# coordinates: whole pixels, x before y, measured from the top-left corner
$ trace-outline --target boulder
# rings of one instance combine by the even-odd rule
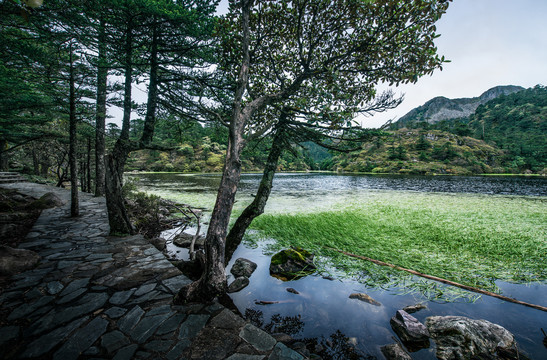
[[[427,309],[427,306],[423,304],[414,304],[416,305],[412,305],[404,307],[403,310],[410,314],[415,313],[421,310],[426,309]]]
[[[250,277],[257,267],[257,264],[247,259],[243,258],[238,258],[235,262],[231,269],[231,272],[236,278],[241,276]]]
[[[247,277],[243,276],[236,278],[232,283],[228,285],[227,292],[230,293],[237,292],[248,286],[250,281]]]
[[[368,295],[364,293],[353,293],[348,297],[351,299],[355,299],[377,306],[381,306],[381,303],[375,300],[371,297]]]
[[[24,249],[16,249],[6,246],[0,246],[0,274],[5,275],[12,275],[32,268],[36,266],[40,259],[40,256],[36,253],[32,251]]]
[[[173,240],[173,244],[178,245],[176,246],[182,247],[189,248],[193,239],[194,235],[189,234],[185,233],[179,233]],[[204,237],[200,235],[196,240],[195,245],[197,247],[203,247],[205,242],[205,237]]]
[[[416,351],[420,349],[429,347],[429,339],[430,335],[426,327],[414,317],[403,310],[398,310],[395,316],[391,318],[390,323],[392,328],[409,351]]]
[[[33,209],[46,209],[50,208],[59,207],[65,205],[65,201],[60,198],[55,194],[51,192],[44,194],[43,196],[29,204],[29,207]]]
[[[426,325],[437,346],[436,357],[442,360],[480,358],[489,359],[494,358],[498,358],[498,352],[506,352],[516,344],[513,335],[507,330],[501,326],[485,320],[476,320],[460,316],[435,316],[426,318]]]
[[[317,269],[313,262],[314,255],[308,251],[301,248],[291,248],[279,252],[272,257],[270,267],[270,274],[284,281],[292,280],[300,278],[315,272]]]
[[[399,343],[396,343],[387,345],[381,347],[381,351],[384,356],[387,360],[412,360],[411,356],[403,349]]]
[[[159,251],[163,251],[165,249],[166,245],[166,241],[164,238],[158,237],[156,237],[149,240],[152,245],[156,247]]]

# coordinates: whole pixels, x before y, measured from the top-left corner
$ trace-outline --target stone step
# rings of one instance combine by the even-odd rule
[[[19,182],[26,182],[27,180],[26,178],[22,177],[19,173],[13,172],[0,172],[0,184],[14,183]]]

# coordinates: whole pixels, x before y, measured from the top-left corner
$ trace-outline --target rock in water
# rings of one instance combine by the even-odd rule
[[[427,306],[423,304],[415,304],[417,305],[412,305],[404,307],[403,310],[410,314],[415,313],[421,310],[426,309],[427,309]]]
[[[313,262],[314,255],[307,251],[301,248],[293,248],[289,249],[283,250],[273,256],[271,260],[270,269],[270,274],[273,276],[285,281],[297,279],[303,277],[316,271],[316,267]]]
[[[178,245],[176,246],[182,247],[189,248],[193,239],[194,235],[189,234],[185,233],[179,233],[173,240],[173,244]],[[204,245],[205,241],[205,237],[201,236],[198,236],[197,240],[196,238],[195,246],[198,247],[202,248]]]
[[[235,262],[231,269],[231,273],[237,278],[243,276],[250,277],[257,267],[257,264],[247,259],[243,258],[238,258]]]
[[[348,297],[351,299],[357,299],[364,302],[377,306],[381,306],[381,303],[378,302],[368,295],[364,293],[353,293]]]
[[[416,351],[420,349],[429,347],[429,337],[430,335],[426,327],[414,317],[403,310],[398,310],[395,317],[391,318],[390,323],[392,328],[409,351]]]
[[[0,274],[5,275],[12,275],[32,268],[36,266],[40,259],[40,256],[36,253],[32,251],[23,249],[16,249],[6,246],[0,246]]]
[[[490,322],[485,320],[475,320],[460,316],[434,316],[427,318],[426,325],[437,346],[437,350],[436,354],[437,358],[442,360],[480,358],[490,359],[491,358],[498,358],[497,352],[510,349],[516,344],[513,335],[507,330],[499,325]]]
[[[403,349],[400,344],[396,343],[395,344],[391,344],[387,345],[381,347],[381,351],[387,360],[412,360],[411,356],[407,353]]]
[[[237,292],[248,286],[250,282],[248,278],[244,276],[242,276],[237,278],[228,286],[227,291],[229,293]]]

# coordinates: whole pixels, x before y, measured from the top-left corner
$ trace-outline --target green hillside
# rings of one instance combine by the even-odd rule
[[[483,105],[479,106],[474,114],[470,116],[468,126],[474,137],[485,140],[486,142],[494,144],[505,151],[507,155],[507,165],[521,172],[529,171],[540,172],[547,168],[547,87],[539,85],[510,95],[499,97]]]
[[[466,136],[459,136],[451,133],[438,130],[408,129],[403,129],[390,132],[385,137],[377,139],[369,143],[363,144],[362,150],[346,154],[341,154],[334,157],[330,169],[335,171],[358,172],[416,174],[442,174],[465,175],[483,173],[503,173],[506,169],[502,168],[504,155],[503,151],[480,140]]]

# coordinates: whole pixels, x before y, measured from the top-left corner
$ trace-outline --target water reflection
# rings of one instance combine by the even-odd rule
[[[354,338],[348,337],[339,330],[337,330],[327,338],[322,336],[319,338],[307,338],[302,340],[309,352],[320,356],[324,359],[331,359],[338,360],[349,359],[353,360],[370,359],[376,359],[376,357],[364,354],[355,347],[356,342]],[[263,311],[247,308],[244,315],[246,319],[256,326],[264,329],[272,334],[281,333],[296,337],[302,332],[305,324],[301,319],[301,315],[289,316],[283,316],[280,314],[275,314],[271,316],[269,323],[265,324]]]
[[[251,320],[263,328],[267,326],[276,331],[293,332],[295,338],[307,344],[311,352],[318,345],[325,351],[317,354],[326,359],[383,359],[380,347],[393,343],[397,335],[391,328],[390,320],[400,308],[419,303],[425,304],[427,308],[412,315],[424,324],[428,316],[441,316],[454,315],[486,320],[501,325],[514,334],[520,350],[532,359],[543,359],[547,353],[542,344],[543,336],[540,329],[547,327],[547,313],[485,296],[471,303],[467,299],[475,294],[461,290],[468,294],[462,300],[448,303],[429,301],[421,293],[409,293],[394,285],[379,288],[348,279],[340,280],[331,280],[315,275],[288,282],[283,282],[268,275],[270,255],[265,254],[268,243],[258,243],[253,247],[240,245],[228,267],[228,271],[237,257],[244,257],[258,264],[257,269],[250,278],[250,285],[241,291],[230,295],[236,306]],[[540,284],[520,285],[497,282],[506,295],[537,303],[544,303],[543,299],[547,299],[547,286]],[[433,342],[429,348],[412,353],[413,359],[435,359],[435,347]],[[383,305],[375,306],[348,297],[355,292],[367,294]],[[445,292],[452,289],[446,285],[438,284],[435,291]],[[267,300],[271,305],[257,305],[258,300]],[[286,288],[294,288],[298,293],[289,292]]]

